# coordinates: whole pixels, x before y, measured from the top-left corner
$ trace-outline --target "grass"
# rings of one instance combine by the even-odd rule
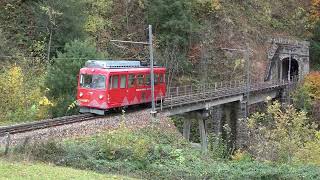
[[[0,179],[14,179],[18,180],[21,179],[26,180],[30,179],[34,180],[35,179],[39,180],[43,179],[47,180],[54,179],[54,180],[59,179],[75,179],[79,180],[84,179],[98,179],[96,180],[103,179],[134,179],[132,178],[122,176],[106,174],[101,174],[89,171],[81,170],[76,170],[71,168],[61,167],[40,163],[32,164],[28,162],[11,162],[4,160],[0,160]]]

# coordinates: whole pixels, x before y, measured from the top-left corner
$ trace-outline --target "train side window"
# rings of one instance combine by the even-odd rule
[[[159,77],[159,83],[164,83],[164,74],[160,74]]]
[[[137,74],[138,86],[143,86],[144,84],[144,75],[140,74],[138,76]]]
[[[126,80],[127,82],[126,76],[127,75],[121,75],[120,88],[126,88],[126,82],[127,84]]]
[[[128,88],[131,88],[135,86],[135,76],[133,74],[129,74],[128,81]]]
[[[158,81],[159,77],[159,74],[155,74],[154,79],[154,83],[155,85],[159,84],[159,79]]]
[[[119,76],[117,75],[112,75],[114,76],[110,76],[109,83],[110,88],[108,89],[114,89],[118,88],[118,84]]]
[[[149,86],[151,85],[151,76],[152,75],[148,74],[146,76],[146,85]]]
[[[110,76],[109,79],[109,84],[108,82],[109,89],[112,89],[112,76]]]

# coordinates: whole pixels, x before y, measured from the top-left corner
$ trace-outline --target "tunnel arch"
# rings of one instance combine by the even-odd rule
[[[299,62],[295,59],[293,58],[292,57],[290,61],[290,57],[289,57],[282,59],[282,79],[285,80],[289,80],[289,76],[291,81],[294,79],[298,79],[299,75]],[[291,65],[290,63],[291,60]],[[289,70],[290,68],[290,71]],[[290,73],[290,76],[289,74]]]

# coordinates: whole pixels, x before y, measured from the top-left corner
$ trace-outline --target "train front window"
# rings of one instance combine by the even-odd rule
[[[81,74],[80,79],[80,86],[83,88],[101,89],[105,89],[106,87],[106,83],[105,76],[101,75],[95,75],[85,74]]]

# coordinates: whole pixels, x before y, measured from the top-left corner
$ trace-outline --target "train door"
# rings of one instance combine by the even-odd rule
[[[147,102],[147,93],[148,89],[145,84],[145,75],[141,73],[141,74],[136,75],[137,83],[137,88],[136,90],[139,101],[139,103],[143,103]]]
[[[120,79],[119,86],[119,92],[118,94],[119,102],[121,106],[125,106],[129,105],[128,96],[127,79],[127,74],[120,74],[119,79],[120,77],[119,81]]]
[[[118,96],[119,84],[119,75],[117,74],[110,74],[109,79],[108,95],[109,103],[109,107],[113,108],[118,106],[119,104],[118,99],[120,99],[116,96]]]
[[[111,107],[120,107],[128,105],[127,92],[128,94],[127,87],[127,75],[125,74],[110,74],[109,81],[109,103]]]
[[[130,74],[129,72],[128,77],[127,89],[128,91],[127,98],[129,102],[130,105],[137,104],[139,103],[136,90],[137,90],[136,85],[136,79],[135,74]]]
[[[165,87],[165,80],[164,73],[160,72],[157,72],[155,75],[155,98],[156,96],[157,100],[160,100],[162,98],[164,98],[166,90]]]

